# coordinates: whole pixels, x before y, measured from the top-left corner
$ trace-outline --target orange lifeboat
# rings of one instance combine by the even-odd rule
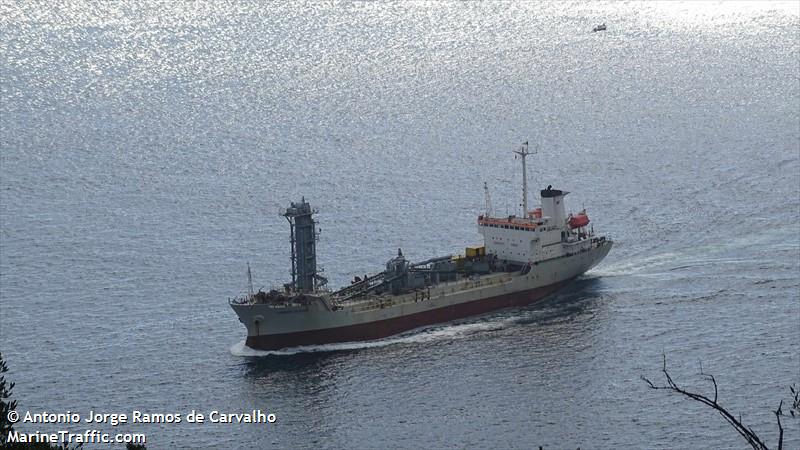
[[[569,220],[569,225],[571,229],[583,227],[589,224],[590,220],[584,211],[573,216]]]

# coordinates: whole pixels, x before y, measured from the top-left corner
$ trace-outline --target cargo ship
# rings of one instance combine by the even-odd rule
[[[613,242],[604,236],[595,234],[585,210],[575,214],[567,214],[564,201],[568,192],[548,187],[540,191],[540,205],[532,210],[528,206],[526,157],[530,155],[526,141],[516,152],[522,162],[522,214],[498,217],[493,214],[488,187],[484,182],[486,211],[477,217],[478,229],[484,240],[483,245],[466,247],[463,254],[441,256],[414,263],[406,259],[401,250],[387,262],[383,271],[362,277],[356,276],[348,286],[335,290],[330,290],[317,265],[316,250],[318,235],[313,209],[305,199],[291,204],[282,214],[289,222],[291,251],[291,280],[280,289],[254,292],[248,266],[249,291],[228,301],[247,330],[246,345],[254,349],[269,350],[340,342],[374,340],[422,327],[482,314],[499,309],[526,306],[553,293],[600,262],[610,252]]]

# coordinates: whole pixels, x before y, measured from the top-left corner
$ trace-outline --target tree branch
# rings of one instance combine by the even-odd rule
[[[783,446],[783,440],[784,430],[781,423],[781,419],[780,419],[783,414],[782,410],[783,400],[781,401],[778,408],[775,412],[779,433],[778,450],[782,450]]]
[[[761,440],[753,430],[742,423],[741,416],[738,419],[718,403],[718,386],[716,380],[713,375],[703,373],[701,368],[701,374],[707,379],[711,380],[714,387],[714,398],[712,399],[704,395],[688,391],[681,388],[675,383],[668,371],[666,365],[666,357],[664,353],[662,371],[667,383],[666,385],[657,385],[644,376],[640,377],[648,384],[649,388],[657,390],[668,390],[677,393],[704,404],[714,409],[748,442],[753,449],[758,450],[768,450],[768,448]],[[783,430],[779,422],[779,428],[781,432],[781,438],[779,442],[779,450],[782,445],[782,434]]]

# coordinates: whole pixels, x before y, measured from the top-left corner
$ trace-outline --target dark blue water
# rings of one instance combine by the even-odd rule
[[[99,4],[0,3],[0,226],[0,346],[22,410],[182,413],[217,410],[239,412],[257,408],[279,415],[273,425],[126,425],[102,430],[147,432],[148,448],[364,447],[741,448],[745,443],[714,411],[681,398],[648,389],[639,376],[659,377],[663,352],[677,381],[710,395],[698,367],[717,375],[721,401],[774,446],[778,435],[772,412],[800,375],[800,8],[797,3],[535,4],[475,3],[208,4],[123,1]],[[568,207],[586,207],[596,228],[617,241],[606,261],[570,287],[540,304],[375,342],[271,353],[243,349],[244,329],[225,301],[244,290],[249,261],[258,287],[281,283],[288,278],[288,228],[278,209],[303,195],[320,210],[320,261],[334,286],[381,266],[400,246],[413,261],[451,252],[481,241],[474,220],[483,207],[483,180],[491,186],[495,210],[513,212],[519,202],[519,168],[510,151],[525,139],[540,146],[529,178],[536,188],[550,184],[569,191]],[[800,420],[786,419],[788,448],[800,448]],[[604,21],[608,32],[589,32]]]

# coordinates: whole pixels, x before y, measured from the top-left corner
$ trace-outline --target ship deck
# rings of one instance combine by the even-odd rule
[[[387,294],[375,294],[359,297],[337,302],[335,298],[330,298],[338,305],[353,312],[359,312],[385,308],[391,306],[428,300],[434,297],[445,296],[449,294],[465,292],[473,289],[477,289],[491,285],[501,284],[512,280],[514,275],[520,272],[498,272],[479,276],[474,276],[470,278],[443,282],[424,288],[416,289],[409,292],[397,295]]]

